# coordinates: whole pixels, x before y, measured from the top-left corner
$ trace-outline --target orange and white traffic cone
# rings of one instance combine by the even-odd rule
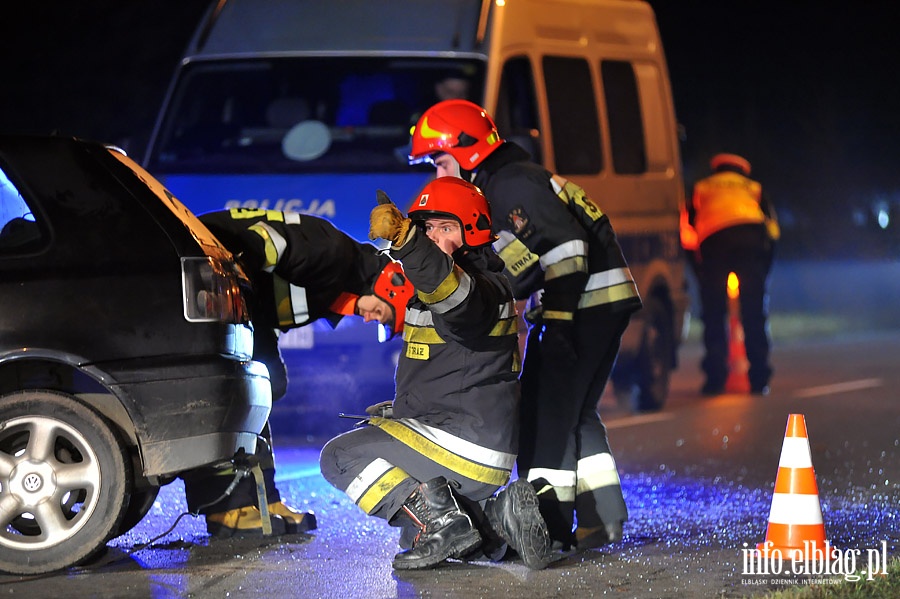
[[[744,336],[744,332],[740,316],[739,289],[739,282],[735,273],[731,272],[728,277],[727,288],[729,303],[729,347],[728,374],[725,384],[725,391],[731,393],[749,393],[751,389],[748,373],[749,369],[749,362],[747,358]]]
[[[815,555],[826,548],[826,536],[812,461],[804,416],[800,414],[790,414],[788,420],[775,486],[765,541],[756,547],[771,559],[773,550],[778,550],[782,558],[796,561],[808,559],[809,554]]]

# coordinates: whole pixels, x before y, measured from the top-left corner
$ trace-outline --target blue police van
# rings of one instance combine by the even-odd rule
[[[360,241],[367,241],[368,215],[375,202],[375,189],[383,189],[403,208],[434,175],[433,167],[408,165],[410,129],[422,111],[440,99],[462,96],[488,108],[503,136],[524,146],[540,163],[581,185],[611,218],[645,304],[626,333],[614,377],[617,397],[645,411],[663,406],[685,320],[687,300],[678,236],[678,208],[684,193],[670,84],[653,11],[640,0],[570,0],[555,2],[551,11],[539,0],[494,1],[482,0],[332,0],[219,0],[209,8],[174,75],[142,164],[195,213],[234,207],[295,211],[324,217]],[[337,412],[357,412],[370,403],[391,398],[398,343],[373,326],[349,317],[334,330],[324,322],[289,332],[280,342],[291,378],[289,397],[272,410],[301,418],[280,420],[305,435],[341,428]]]

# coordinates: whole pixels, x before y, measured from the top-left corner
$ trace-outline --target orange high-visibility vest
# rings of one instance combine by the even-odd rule
[[[728,227],[745,224],[765,224],[766,217],[760,205],[761,197],[761,184],[735,172],[719,172],[695,183],[692,201],[695,214],[693,226],[697,233],[698,243],[702,243],[709,235]]]

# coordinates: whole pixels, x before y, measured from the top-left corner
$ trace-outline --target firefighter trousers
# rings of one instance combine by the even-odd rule
[[[710,236],[700,244],[700,257],[697,272],[701,298],[705,353],[702,364],[710,389],[723,388],[728,372],[728,311],[727,280],[730,272],[734,272],[739,280],[739,300],[741,321],[743,326],[746,352],[749,365],[748,377],[752,389],[761,389],[769,384],[772,370],[769,360],[770,345],[767,329],[767,279],[772,261],[772,246],[763,225],[743,225],[724,229]]]
[[[579,528],[595,528],[604,524],[625,522],[628,516],[619,478],[604,426],[597,411],[597,405],[602,395],[618,353],[622,336],[630,319],[630,312],[615,312],[605,306],[577,311],[574,326],[576,360],[561,360],[553,348],[542,345],[540,324],[531,325],[522,375],[521,431],[517,464],[520,477],[528,478],[538,493],[542,514],[547,522],[552,539],[568,542],[571,538],[576,517]]]

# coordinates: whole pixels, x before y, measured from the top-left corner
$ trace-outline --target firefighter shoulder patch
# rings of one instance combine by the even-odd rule
[[[507,218],[511,231],[521,239],[526,239],[532,234],[534,229],[529,216],[521,206],[516,206],[508,213]]]

